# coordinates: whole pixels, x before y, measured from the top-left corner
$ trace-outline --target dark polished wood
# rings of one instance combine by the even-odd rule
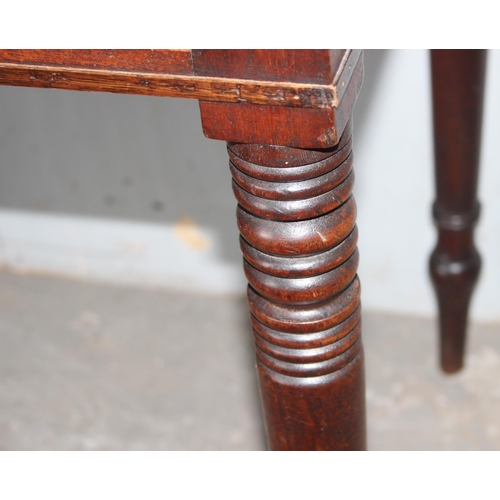
[[[281,82],[286,81],[298,83],[305,83],[328,84],[334,81],[338,70],[342,65],[342,60],[346,54],[346,50],[327,50],[323,49],[309,50],[288,50],[268,49],[246,50],[222,49],[196,49],[192,51],[193,65],[198,76],[219,76],[223,74],[227,77]],[[360,50],[356,50],[357,55],[353,56],[357,59]]]
[[[345,91],[360,55],[360,50],[337,50],[63,50],[0,50],[0,84],[72,90],[134,94],[197,99],[210,102],[245,103],[252,105],[322,109],[330,112],[332,119]],[[252,62],[246,71],[236,71],[244,66],[244,60]],[[317,74],[312,79],[308,72],[315,65]],[[272,68],[280,68],[279,72],[273,74]]]
[[[352,193],[354,177],[351,147],[351,129],[349,125],[338,145],[330,150],[310,151],[285,147],[259,146],[229,143],[230,166],[233,177],[233,190],[238,201],[237,218],[240,231],[245,273],[249,282],[248,297],[251,312],[266,425],[271,448],[277,450],[361,450],[366,448],[363,352],[361,338],[360,288],[356,272],[358,264],[356,217],[356,208]]]
[[[431,256],[429,268],[439,303],[441,364],[443,370],[450,373],[458,371],[463,365],[468,310],[473,290],[480,271],[481,260],[473,240],[473,230],[479,216],[479,204],[477,198],[477,189],[486,59],[486,50],[432,50],[431,55],[434,127],[436,198],[433,208],[433,215],[439,233],[437,245]]]
[[[352,51],[347,59],[332,51],[310,51],[310,57],[326,56],[329,62],[337,60],[341,67],[331,69],[329,75],[342,75],[340,102],[328,110],[211,102],[200,102],[203,129],[207,136],[227,141],[235,197],[238,201],[237,220],[240,231],[245,273],[249,282],[248,295],[255,340],[263,406],[270,447],[275,450],[360,450],[366,448],[366,428],[363,357],[359,299],[357,232],[355,225],[356,208],[352,193],[354,179],[352,155],[352,130],[350,119],[363,77],[363,55]],[[248,51],[200,51],[198,57],[206,56],[212,65],[202,71],[209,73],[217,63],[226,64],[226,59],[232,60],[230,76],[261,78],[263,70],[268,78],[271,65],[263,69],[256,64],[253,75],[241,60],[258,56]],[[280,62],[282,51],[275,51],[275,69],[283,79],[292,79],[300,58],[304,59],[309,51],[300,51]]]
[[[20,68],[24,66],[55,67],[65,70],[75,69],[102,70],[110,73],[122,71],[132,73],[141,72],[157,74],[193,75],[191,50],[128,50],[124,49],[116,50],[92,50],[80,49],[76,50],[58,49],[51,50],[46,49],[40,50],[25,49],[21,50],[3,49],[0,53],[0,61],[5,67],[9,64]]]
[[[332,85],[334,98],[330,105],[319,107],[306,106],[296,107],[271,105],[271,101],[266,105],[253,105],[249,103],[223,103],[200,101],[200,109],[204,134],[209,138],[233,142],[289,146],[295,148],[328,148],[336,145],[349,119],[363,80],[363,54],[359,51],[325,51],[329,54],[333,52],[339,52],[344,54],[342,59],[337,55],[340,64],[338,68],[329,70],[335,75]],[[222,65],[224,54],[220,51],[219,57]],[[286,79],[294,79],[294,75],[286,75]],[[330,54],[328,60],[336,59]],[[216,57],[210,53],[212,60]]]

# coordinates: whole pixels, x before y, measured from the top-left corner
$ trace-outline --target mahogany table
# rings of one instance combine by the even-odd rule
[[[0,84],[9,85],[189,98],[199,99],[203,132],[210,138],[227,141],[234,192],[238,202],[237,219],[244,262],[264,413],[271,450],[363,450],[366,446],[364,367],[362,344],[355,201],[351,195],[354,183],[351,115],[363,78],[363,55],[361,50],[0,50]],[[468,305],[481,262],[473,243],[473,228],[480,212],[476,193],[486,51],[432,51],[435,150],[437,197],[432,211],[440,234],[429,264],[440,307],[442,368],[451,373],[462,366]]]

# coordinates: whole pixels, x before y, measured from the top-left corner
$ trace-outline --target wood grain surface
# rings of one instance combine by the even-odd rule
[[[352,72],[353,67],[359,57],[359,51],[335,50],[264,51],[275,56],[257,57],[259,51],[250,50],[214,51],[157,50],[0,50],[0,85],[6,85],[161,96],[189,98],[218,102],[261,104],[272,106],[315,108],[329,108],[336,107]],[[244,72],[233,71],[223,57],[218,68],[214,61],[214,52],[218,54],[218,60],[229,51],[242,68],[244,60],[253,61]],[[316,69],[323,77],[309,78],[306,71],[311,71],[318,58],[326,61]],[[274,75],[268,70],[273,67],[282,69]],[[289,66],[279,66],[279,55]],[[261,68],[257,65],[265,60],[269,63]],[[193,53],[197,62],[193,66]]]
[[[354,68],[348,68],[350,75],[349,80],[342,92],[342,99],[337,107],[332,107],[320,109],[281,107],[264,105],[258,106],[245,103],[234,104],[200,101],[200,110],[204,134],[208,137],[214,139],[252,144],[279,145],[289,146],[293,148],[327,149],[336,145],[345,130],[360,90],[363,79],[363,53],[357,60]]]
[[[286,81],[298,83],[329,84],[333,82],[336,73],[341,66],[343,58],[351,54],[346,54],[346,49],[334,50],[321,49],[317,50],[271,50],[267,49],[247,50],[221,49],[223,50],[192,50],[193,66],[196,74],[202,76],[218,76],[222,73],[228,77],[246,79],[254,79],[272,81]]]
[[[434,220],[439,232],[438,241],[430,260],[430,269],[439,304],[441,361],[442,369],[447,372],[457,372],[463,365],[468,314],[471,297],[480,272],[481,258],[474,244],[474,229],[479,217],[479,204],[477,196],[486,60],[486,50],[433,50],[431,54],[433,105],[436,200],[433,207]]]

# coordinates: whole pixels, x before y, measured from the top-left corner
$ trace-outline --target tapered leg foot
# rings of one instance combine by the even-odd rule
[[[430,260],[430,270],[439,303],[441,366],[444,371],[450,373],[460,370],[463,365],[467,320],[470,301],[480,270],[481,261],[473,240],[473,230],[479,215],[479,205],[477,199],[477,190],[486,54],[485,50],[433,50],[431,54],[433,101],[435,165],[436,183],[436,199],[432,213],[439,232],[438,242]]]
[[[467,322],[469,306],[475,284],[479,275],[481,262],[480,257],[476,250],[472,248],[470,253],[465,259],[452,261],[448,254],[437,249],[432,253],[430,263],[431,275],[438,299],[440,336],[440,357],[442,369],[449,374],[460,370],[463,366]],[[451,237],[460,235],[452,233]]]
[[[237,216],[246,275],[249,281],[248,296],[256,348],[262,398],[270,448],[276,450],[360,450],[366,448],[364,379],[359,297],[357,234],[355,223],[356,208],[352,193],[354,174],[352,169],[351,130],[349,125],[337,147],[326,150],[308,150],[285,147],[252,145],[229,143],[230,166],[233,177],[233,189],[238,202]]]

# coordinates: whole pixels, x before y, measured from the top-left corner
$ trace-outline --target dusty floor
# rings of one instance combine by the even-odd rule
[[[247,450],[265,449],[253,359],[253,350],[245,301],[241,299],[198,297],[0,273],[0,450],[42,449]],[[472,325],[467,367],[460,375],[445,376],[436,369],[434,322],[426,319],[366,313],[364,317],[364,334],[367,365],[367,387],[369,448],[373,450],[500,450],[500,326]]]

